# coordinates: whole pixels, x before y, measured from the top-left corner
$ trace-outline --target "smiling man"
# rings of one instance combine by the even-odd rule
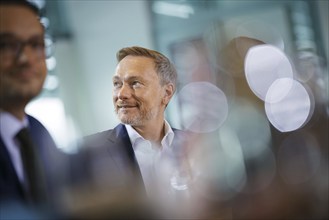
[[[121,122],[115,128],[86,137],[83,148],[80,153],[80,159],[75,160],[77,163],[76,167],[80,170],[74,173],[81,173],[84,179],[91,182],[96,192],[92,195],[99,194],[98,199],[106,194],[108,198],[129,198],[123,202],[125,208],[136,197],[158,198],[164,195],[168,197],[168,192],[175,191],[170,184],[180,168],[181,157],[185,154],[182,145],[186,137],[186,133],[171,127],[164,115],[167,106],[174,94],[176,87],[177,73],[169,59],[157,51],[135,46],[124,48],[118,51],[117,56],[118,64],[113,79],[113,102],[116,113]],[[110,212],[109,206],[105,204],[106,210]],[[89,198],[83,201],[91,201]],[[87,190],[91,189],[88,184]],[[164,167],[169,169],[162,169]]]
[[[120,50],[117,54],[118,65],[113,80],[113,101],[116,113],[123,124],[118,125],[113,131],[121,131],[121,134],[112,139],[116,141],[125,139],[125,147],[132,148],[136,162],[141,173],[144,185],[149,195],[153,193],[154,188],[158,178],[154,168],[156,165],[156,158],[168,152],[172,152],[172,145],[175,134],[169,123],[165,120],[164,115],[165,110],[176,89],[177,74],[175,69],[168,58],[158,52],[144,48],[138,47],[128,47]]]
[[[166,107],[174,93],[176,86],[176,71],[168,59],[158,52],[137,47],[123,49],[118,52],[117,56],[119,63],[117,67],[116,72],[113,78],[113,100],[116,112],[121,122],[125,124],[131,132],[135,131],[145,139],[150,141],[154,144],[158,144],[161,148],[161,142],[166,135],[172,134],[172,130],[169,125],[164,119],[164,112]]]
[[[85,144],[95,146],[101,145],[104,147],[92,147],[93,155],[108,157],[107,161],[107,167],[114,167],[119,164],[120,177],[125,176],[132,177],[131,173],[137,174],[137,179],[141,179],[147,191],[150,190],[150,186],[155,177],[153,166],[155,156],[168,151],[172,151],[173,142],[184,132],[172,128],[164,117],[165,110],[176,89],[177,74],[174,67],[167,57],[156,51],[140,47],[128,47],[120,50],[117,54],[118,64],[113,79],[113,102],[116,114],[122,123],[117,126],[113,129],[92,135],[87,138]],[[104,149],[105,153],[94,153],[100,150]],[[112,179],[114,173],[108,172]],[[114,166],[109,165],[113,159]]]

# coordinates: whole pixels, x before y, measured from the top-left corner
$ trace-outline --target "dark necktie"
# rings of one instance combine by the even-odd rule
[[[37,154],[36,149],[30,136],[28,129],[23,128],[16,136],[20,143],[20,150],[22,161],[25,176],[27,196],[28,200],[33,204],[40,204],[46,201],[45,185],[44,182],[43,174],[41,170],[40,162]]]

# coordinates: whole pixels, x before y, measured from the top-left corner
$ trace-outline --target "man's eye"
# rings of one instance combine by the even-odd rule
[[[32,48],[37,49],[44,49],[45,48],[45,44],[44,41],[31,41],[30,44]]]
[[[12,50],[16,50],[18,46],[18,44],[14,42],[0,42],[0,49],[3,50],[8,50],[8,49]]]
[[[138,81],[133,81],[132,84],[132,86],[140,86],[142,84]]]
[[[113,86],[116,88],[120,86],[122,84],[118,82],[113,82]]]

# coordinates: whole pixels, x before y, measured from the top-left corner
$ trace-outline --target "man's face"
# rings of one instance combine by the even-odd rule
[[[0,106],[19,103],[26,103],[40,93],[47,71],[45,60],[44,45],[44,31],[36,15],[29,9],[23,6],[9,5],[0,5],[0,11],[1,15],[0,24]],[[29,42],[18,51],[17,42]],[[16,49],[17,53],[13,53]]]
[[[113,78],[113,84],[114,88],[113,93],[113,99],[115,110],[122,123],[129,124],[133,126],[139,126],[146,125],[146,123],[162,118],[166,103],[164,102],[165,90],[165,86],[161,86],[160,83],[159,77],[154,68],[154,62],[151,58],[136,56],[128,56],[121,60],[117,67],[116,72]]]

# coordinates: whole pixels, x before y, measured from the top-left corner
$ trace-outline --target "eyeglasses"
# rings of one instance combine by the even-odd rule
[[[3,59],[11,59],[9,60],[17,59],[26,46],[29,46],[34,56],[38,59],[43,59],[47,57],[47,52],[49,52],[49,48],[50,44],[49,39],[44,40],[43,36],[37,36],[29,39],[25,41],[20,40],[14,37],[3,37],[5,38],[0,37],[0,57]]]

